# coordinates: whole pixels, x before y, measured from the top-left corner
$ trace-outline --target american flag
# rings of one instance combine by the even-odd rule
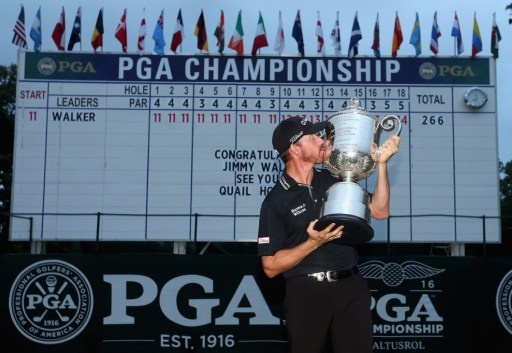
[[[13,36],[12,43],[20,47],[21,48],[28,48],[27,45],[25,30],[25,21],[24,8],[22,5],[21,10],[13,30],[14,34]]]

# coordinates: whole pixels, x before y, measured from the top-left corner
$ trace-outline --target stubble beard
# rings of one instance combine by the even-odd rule
[[[308,161],[314,164],[321,164],[325,162],[327,160],[328,156],[328,149],[329,147],[324,144],[322,144],[319,148],[319,152],[315,154],[317,155],[311,154],[308,156],[306,156]]]

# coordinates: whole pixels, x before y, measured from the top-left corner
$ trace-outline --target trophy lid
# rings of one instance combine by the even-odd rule
[[[352,98],[351,99],[351,105],[331,115],[331,117],[341,114],[348,114],[355,113],[365,115],[370,117],[375,118],[373,115],[362,107],[361,108],[361,103],[359,99],[355,97],[354,97]]]

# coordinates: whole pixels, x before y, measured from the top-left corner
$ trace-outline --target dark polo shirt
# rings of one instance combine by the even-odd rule
[[[262,204],[260,213],[258,239],[258,256],[273,256],[278,250],[292,248],[306,241],[308,237],[306,230],[310,222],[318,218],[324,201],[327,189],[339,180],[333,178],[327,170],[315,170],[311,186],[298,183],[284,172],[279,181],[267,195]],[[356,250],[352,247],[333,243],[327,243],[315,250],[294,267],[283,273],[284,278],[304,275],[320,271],[349,269],[357,265],[358,257]]]

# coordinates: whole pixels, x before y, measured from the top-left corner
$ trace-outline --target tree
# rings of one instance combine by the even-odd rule
[[[9,218],[6,214],[10,211],[10,200],[11,194],[12,172],[14,133],[14,118],[15,106],[16,88],[17,68],[15,64],[8,67],[4,66],[0,66],[0,216],[0,249],[9,249],[8,243]]]
[[[512,160],[504,164],[501,161],[499,165],[500,177],[500,192],[501,212],[501,216],[504,218],[502,224],[507,226],[509,229],[512,225]]]
[[[505,164],[501,162],[499,163],[500,179],[500,196],[501,218],[501,231],[502,239],[501,243],[502,249],[505,254],[512,255],[512,161],[510,161]]]

